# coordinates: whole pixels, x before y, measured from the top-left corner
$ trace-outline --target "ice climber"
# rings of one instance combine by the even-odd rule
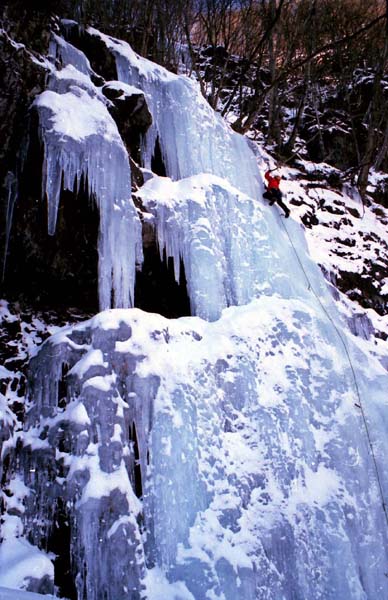
[[[269,169],[265,174],[265,178],[267,181],[267,189],[263,196],[269,200],[269,204],[272,205],[276,202],[283,210],[287,219],[290,214],[290,210],[284,203],[282,199],[282,193],[279,187],[280,186],[281,176],[279,175],[272,176]]]

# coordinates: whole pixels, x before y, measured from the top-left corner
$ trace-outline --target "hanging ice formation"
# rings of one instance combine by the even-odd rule
[[[222,309],[228,306],[245,304],[259,295],[271,295],[278,293],[285,297],[299,297],[305,295],[305,280],[290,278],[289,274],[294,266],[295,257],[291,254],[286,244],[277,244],[278,240],[284,238],[284,231],[279,228],[276,245],[271,238],[271,229],[278,226],[259,209],[257,202],[229,184],[225,179],[212,175],[200,174],[174,182],[168,177],[153,177],[137,193],[147,210],[153,215],[161,255],[164,251],[174,260],[175,278],[179,281],[180,258],[183,260],[192,313],[208,320],[216,320],[220,316]],[[313,277],[317,286],[322,286],[318,271]]]
[[[159,146],[167,175],[173,180],[183,182],[179,185],[169,187],[168,180],[152,181],[147,189],[141,190],[139,194],[149,209],[154,199],[154,221],[162,257],[165,248],[168,256],[173,257],[176,278],[179,282],[180,259],[183,259],[188,286],[192,313],[209,319],[219,318],[222,308],[235,304],[242,304],[254,298],[259,288],[265,287],[265,268],[270,262],[256,263],[253,257],[242,256],[243,245],[252,231],[265,247],[268,231],[258,233],[266,227],[253,204],[262,195],[262,184],[255,158],[243,137],[234,133],[203,99],[195,83],[187,78],[174,75],[162,68],[136,55],[127,44],[104,35],[91,28],[88,33],[99,37],[115,57],[118,76],[122,82],[133,85],[143,90],[154,121],[144,137],[142,155],[144,168],[151,169],[152,158]],[[256,228],[237,230],[252,219],[256,222]],[[197,199],[204,194],[207,189],[208,202],[201,206]],[[204,174],[211,174],[223,179],[221,183],[207,179]],[[198,174],[198,180],[192,177],[186,186],[184,179]],[[181,198],[183,193],[183,201],[172,206],[174,199]],[[193,202],[187,202],[191,190]],[[153,189],[157,194],[151,198]],[[238,227],[234,220],[241,221]]]
[[[137,310],[110,310],[50,338],[31,362],[28,418],[22,462],[27,484],[35,491],[26,500],[25,527],[30,539],[42,547],[59,512],[71,526],[70,551],[79,600],[288,600],[310,598],[317,600],[371,600],[386,596],[387,530],[378,480],[357,402],[362,401],[373,437],[382,493],[388,494],[386,371],[357,346],[362,343],[344,329],[319,269],[309,260],[299,226],[287,223],[302,264],[295,257],[273,211],[263,210],[257,200],[262,190],[255,162],[243,138],[232,133],[209,109],[190,83],[136,57],[127,45],[92,31],[101,37],[115,54],[120,78],[145,90],[155,124],[145,140],[144,165],[149,168],[158,137],[168,177],[149,180],[138,193],[156,225],[160,246],[173,256],[178,277],[178,257],[183,257],[193,312],[214,322],[195,317],[170,320]],[[38,102],[43,121],[56,115],[53,98],[62,103],[59,93],[48,91]],[[94,106],[99,124],[98,98],[79,85],[70,102],[80,99],[79,110]],[[46,143],[61,151],[59,137],[45,129]],[[76,162],[69,172],[80,173],[80,147],[72,137]],[[102,192],[97,167],[90,169],[96,196]],[[70,155],[61,153],[54,179]],[[349,359],[357,364],[357,387]]]
[[[37,97],[34,104],[39,116],[40,134],[44,147],[43,183],[42,187],[48,203],[48,233],[54,236],[62,185],[65,190],[77,190],[83,178],[87,181],[89,196],[96,201],[100,216],[98,250],[99,257],[98,274],[99,308],[134,306],[135,265],[142,262],[141,229],[140,222],[131,199],[131,175],[127,152],[113,119],[110,115],[106,105],[107,101],[90,80],[91,68],[85,55],[59,37],[54,35],[51,47],[52,56],[60,58],[64,67],[61,71],[52,70],[49,81],[48,89]]]
[[[254,156],[249,149],[245,139],[231,130],[217,113],[213,111],[201,95],[197,85],[190,79],[175,75],[149,61],[139,57],[128,44],[104,35],[89,27],[88,33],[99,37],[115,57],[119,81],[137,86],[144,91],[154,122],[147,132],[144,142],[143,155],[144,167],[150,168],[157,141],[159,143],[167,175],[176,180],[200,173],[209,173],[223,178],[252,198],[260,198],[263,186]]]

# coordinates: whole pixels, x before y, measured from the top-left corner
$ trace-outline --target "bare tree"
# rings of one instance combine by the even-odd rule
[[[364,198],[368,183],[369,173],[374,161],[374,157],[377,149],[383,123],[387,121],[387,99],[384,94],[382,83],[384,75],[387,71],[388,61],[388,0],[385,0],[385,17],[384,40],[382,51],[374,71],[372,92],[370,101],[365,119],[365,126],[367,130],[367,136],[364,153],[362,157],[357,182],[361,197]],[[381,150],[388,145],[386,140],[388,125],[386,123],[386,130]],[[383,155],[379,151],[376,158],[378,164],[382,161]]]

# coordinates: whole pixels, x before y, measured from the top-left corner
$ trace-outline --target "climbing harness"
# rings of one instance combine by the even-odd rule
[[[344,339],[343,336],[336,325],[332,317],[322,302],[319,296],[312,286],[309,278],[285,224],[282,219],[282,225],[287,235],[298,262],[303,272],[308,286],[308,290],[311,290],[329,321],[338,335],[345,352],[351,371],[358,402],[354,405],[360,409],[368,443],[370,450],[382,503],[382,507],[384,514],[388,529],[388,511],[384,496],[381,480],[373,445],[363,405],[359,388],[353,363]]]

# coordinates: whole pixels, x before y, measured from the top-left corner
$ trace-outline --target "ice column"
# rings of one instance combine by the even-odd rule
[[[77,191],[82,177],[87,183],[89,196],[95,199],[100,215],[98,250],[99,256],[98,275],[100,308],[134,306],[135,265],[142,262],[141,224],[131,198],[131,173],[127,153],[114,121],[108,111],[105,100],[99,93],[85,73],[89,69],[86,57],[81,61],[80,53],[61,39],[61,55],[77,64],[52,74],[49,84],[50,88],[36,98],[34,105],[39,117],[39,130],[44,149],[42,188],[48,202],[48,233],[53,236],[55,232],[61,189]]]

